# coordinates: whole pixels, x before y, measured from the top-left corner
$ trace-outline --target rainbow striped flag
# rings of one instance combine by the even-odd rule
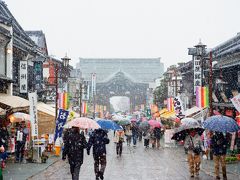
[[[82,102],[82,112],[83,114],[87,114],[88,112],[88,103],[86,102]]]
[[[58,93],[58,108],[66,110],[69,108],[69,97],[68,93],[64,92],[65,93]]]
[[[210,88],[206,87],[197,86],[196,89],[196,106],[200,108],[204,108],[209,106],[209,89]]]
[[[167,108],[169,112],[175,111],[174,110],[174,105],[173,98],[167,98]]]

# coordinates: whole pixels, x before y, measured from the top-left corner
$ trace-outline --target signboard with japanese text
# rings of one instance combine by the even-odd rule
[[[196,57],[195,56],[194,63],[194,96],[196,93],[196,88],[197,86],[201,86],[202,84],[201,80],[202,78],[202,73],[201,64],[201,60]]]
[[[176,115],[179,119],[181,119],[185,117],[184,112],[183,103],[181,99],[179,98],[181,97],[175,97],[173,100],[174,104],[174,108]]]
[[[20,70],[19,77],[20,89],[20,93],[27,93],[28,87],[27,85],[29,84],[27,84],[28,80],[28,76],[27,71],[28,65],[27,61],[20,61]]]
[[[239,113],[240,111],[240,94],[236,95],[238,96],[234,96],[231,100],[234,106],[237,110]]]
[[[55,143],[56,139],[62,137],[63,127],[65,124],[69,114],[69,111],[63,110],[64,109],[59,109],[59,112],[58,117],[56,122],[56,126],[54,140]]]
[[[38,136],[38,125],[37,110],[37,96],[36,92],[32,92],[34,93],[28,93],[28,96],[30,105],[29,110],[30,114],[31,128],[31,132],[32,136]]]
[[[96,73],[92,73],[92,78],[91,76],[92,81],[91,79],[92,83],[92,93],[91,91],[92,95],[92,98],[95,94],[96,96]]]
[[[42,90],[42,66],[41,62],[34,62],[34,73],[35,77],[34,78],[35,90],[39,91],[38,92]]]

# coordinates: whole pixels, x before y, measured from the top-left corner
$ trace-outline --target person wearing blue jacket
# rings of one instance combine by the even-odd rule
[[[94,169],[96,177],[96,180],[99,180],[99,178],[102,180],[104,179],[104,173],[106,166],[107,162],[106,157],[106,144],[109,144],[110,141],[108,137],[107,132],[102,129],[97,129],[93,131],[89,139],[87,146],[87,154],[90,155],[90,150],[93,145],[93,151],[94,165]],[[101,166],[101,167],[99,166],[100,164]]]
[[[216,179],[220,179],[219,172],[219,165],[220,163],[222,168],[223,178],[225,180],[227,180],[226,168],[226,164],[225,159],[227,151],[227,139],[222,132],[216,132],[212,135],[211,140],[211,147],[212,147],[214,163],[215,167],[215,171]]]

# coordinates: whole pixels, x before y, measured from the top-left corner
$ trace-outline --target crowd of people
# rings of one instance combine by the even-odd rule
[[[104,173],[106,166],[107,162],[106,157],[107,152],[106,151],[106,144],[109,144],[110,141],[108,137],[108,131],[101,129],[97,129],[88,132],[89,138],[88,143],[84,135],[85,131],[80,131],[79,127],[73,127],[69,129],[66,129],[63,136],[63,140],[64,146],[62,154],[62,159],[65,160],[67,156],[70,166],[70,171],[72,175],[72,180],[79,180],[79,175],[80,169],[83,162],[84,156],[84,149],[86,149],[88,156],[92,147],[92,151],[94,163],[94,169],[96,180],[104,179]],[[138,141],[142,141],[142,136],[144,140],[144,144],[145,148],[149,148],[149,144],[153,148],[160,149],[161,128],[157,127],[148,129],[147,131],[142,131],[136,123],[134,122],[125,126],[121,129],[114,131],[114,143],[116,143],[116,153],[118,157],[122,157],[123,144],[126,138],[127,146],[131,146],[136,147]]]
[[[220,179],[219,167],[221,164],[223,179],[227,180],[226,164],[225,159],[227,151],[227,136],[220,132],[210,132],[209,135],[209,142],[207,142],[207,146],[205,147],[204,148],[204,143],[201,137],[196,130],[192,129],[193,130],[189,130],[189,132],[185,139],[185,141],[184,146],[187,151],[187,156],[189,167],[189,169],[191,177],[197,176],[198,178],[199,174],[201,161],[201,154],[205,155],[207,159],[209,150],[210,146],[213,154],[215,173],[216,179]]]

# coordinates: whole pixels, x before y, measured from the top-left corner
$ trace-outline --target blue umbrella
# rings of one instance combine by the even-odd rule
[[[231,132],[235,132],[239,130],[239,127],[235,120],[229,117],[221,115],[214,115],[216,116],[212,116],[206,119],[203,124],[203,127],[212,131],[222,132],[224,133]]]
[[[97,122],[100,126],[102,129],[111,130],[117,130],[122,129],[120,126],[113,121],[111,120],[107,120],[103,119],[101,120],[97,120]]]

